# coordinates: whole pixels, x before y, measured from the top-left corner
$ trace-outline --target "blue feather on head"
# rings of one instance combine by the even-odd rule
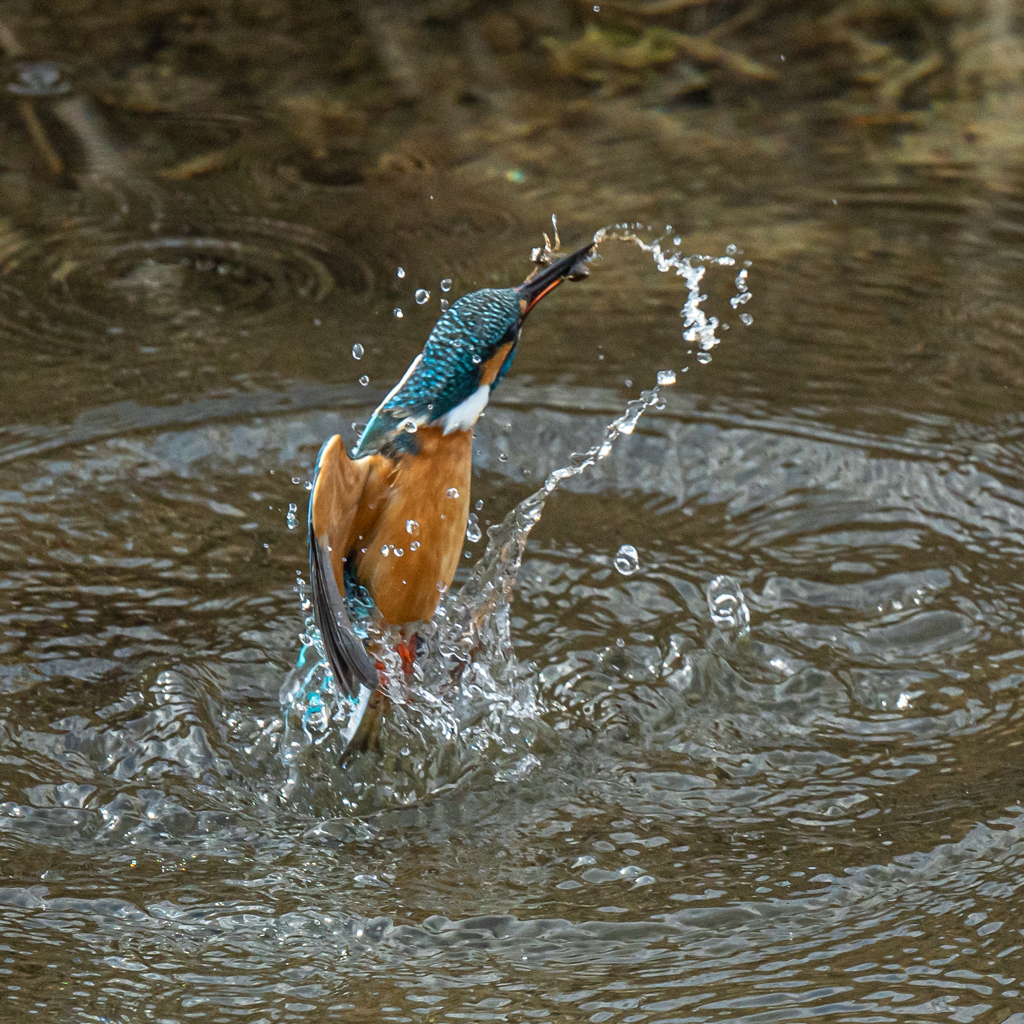
[[[521,320],[520,296],[515,288],[478,290],[458,300],[436,323],[420,355],[399,383],[377,408],[363,432],[352,456],[358,458],[391,447],[414,453],[417,449],[414,432],[407,427],[411,423],[417,427],[438,423],[450,412],[472,396],[480,386],[481,367],[502,345],[516,340]],[[492,386],[496,385],[507,371],[514,353],[513,347]]]
[[[386,454],[415,453],[420,449],[414,435],[418,427],[442,425],[446,434],[457,429],[470,429],[487,403],[490,392],[503,379],[512,361],[524,318],[538,301],[566,278],[576,280],[587,275],[586,262],[593,257],[595,242],[591,243],[536,270],[520,285],[512,288],[479,290],[461,298],[436,322],[423,350],[375,411],[352,453],[354,459],[380,452]],[[488,364],[504,347],[508,346],[499,367]],[[486,367],[488,384],[481,384]]]

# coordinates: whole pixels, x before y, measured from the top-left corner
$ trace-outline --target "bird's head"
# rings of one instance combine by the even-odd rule
[[[587,276],[586,263],[593,253],[593,242],[534,274],[516,288],[478,290],[460,299],[438,320],[423,349],[400,380],[375,411],[352,453],[355,459],[389,449],[414,453],[418,447],[414,434],[422,426],[441,426],[446,434],[472,428],[494,389],[511,366],[524,318],[539,301],[563,280]]]

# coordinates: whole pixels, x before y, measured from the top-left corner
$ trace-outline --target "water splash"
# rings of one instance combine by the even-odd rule
[[[614,567],[621,575],[628,576],[635,574],[639,569],[639,558],[637,550],[634,546],[627,544],[623,544],[619,549],[614,559]]]
[[[325,734],[331,716],[326,713],[328,699],[343,700],[326,665],[326,657],[321,638],[317,628],[305,581],[299,573],[296,579],[296,589],[304,616],[304,628],[299,637],[302,647],[296,666],[283,683],[279,693],[279,700],[282,707],[283,730],[278,750],[281,761],[287,765],[295,762],[303,749],[312,743],[320,742]],[[301,740],[296,733],[305,735]]]
[[[515,659],[510,636],[510,600],[527,541],[550,495],[566,481],[581,474],[611,453],[617,440],[632,433],[642,415],[661,401],[661,384],[629,403],[621,415],[606,427],[601,441],[549,474],[541,487],[509,512],[500,524],[490,528],[486,551],[457,593],[439,584],[442,600],[433,620],[419,631],[422,645],[411,674],[407,675],[394,648],[401,639],[398,629],[384,633],[360,628],[363,641],[372,646],[391,707],[383,723],[380,750],[373,763],[372,785],[360,776],[356,763],[342,772],[333,771],[341,735],[358,708],[336,685],[326,663],[322,644],[301,579],[299,587],[305,618],[300,659],[280,690],[281,724],[275,726],[277,754],[290,773],[279,794],[284,801],[308,800],[318,780],[331,780],[332,798],[353,814],[378,810],[382,799],[390,805],[411,803],[479,771],[492,771],[496,782],[512,783],[533,767],[534,751],[547,734],[534,670]],[[418,524],[411,520],[406,525],[408,534],[418,534]]]
[[[719,575],[711,580],[706,587],[706,596],[709,612],[713,622],[719,628],[740,637],[747,635],[750,629],[750,615],[740,583],[732,577],[725,575]]]
[[[583,453],[573,454],[568,465],[551,471],[539,489],[522,501],[497,525],[488,530],[489,539],[485,552],[460,590],[440,606],[430,629],[426,630],[428,649],[457,676],[459,664],[515,665],[509,630],[509,610],[514,586],[530,532],[539,520],[550,495],[567,480],[580,475],[610,454],[619,438],[630,435],[643,414],[661,400],[662,385],[656,385],[628,403],[623,413],[606,427],[602,440]]]
[[[599,229],[594,236],[595,245],[599,245],[606,241],[626,241],[635,244],[643,251],[651,255],[659,271],[663,273],[673,271],[686,282],[687,296],[679,315],[684,319],[683,340],[697,348],[696,356],[698,363],[705,364],[711,362],[711,351],[722,341],[716,331],[728,328],[716,316],[707,314],[701,306],[708,296],[700,291],[708,266],[735,267],[737,249],[735,245],[727,246],[725,255],[719,257],[699,254],[683,255],[679,248],[683,240],[680,236],[672,236],[669,249],[663,245],[665,237],[672,232],[671,225],[667,226],[663,235],[648,242],[638,232],[647,230],[643,225],[622,223]],[[752,298],[748,283],[748,260],[735,279],[736,293],[729,301],[734,310]],[[748,314],[740,317],[745,324],[753,321]]]
[[[745,267],[739,273],[735,279],[735,284],[737,288],[737,294],[730,299],[730,305],[735,309],[749,301],[751,294],[747,283],[748,275],[748,271]]]
[[[407,675],[393,649],[401,639],[398,630],[362,636],[373,646],[391,708],[382,725],[381,748],[372,772],[373,784],[353,781],[356,771],[322,773],[337,787],[351,787],[343,801],[352,811],[376,809],[383,794],[389,804],[412,801],[478,771],[492,771],[496,782],[512,782],[531,770],[537,758],[532,752],[546,734],[535,670],[517,661],[511,644],[510,609],[513,591],[529,535],[541,516],[550,494],[610,455],[620,437],[631,435],[646,410],[663,406],[662,390],[676,383],[676,371],[663,369],[656,385],[628,403],[621,415],[608,424],[600,441],[548,475],[541,487],[511,510],[499,524],[489,528],[487,548],[457,592],[438,584],[442,599],[432,621],[419,628],[421,646],[411,673]],[[307,783],[298,766],[317,749],[336,758],[335,743],[356,708],[339,691],[325,665],[319,636],[311,617],[306,621],[302,658],[281,691],[282,717],[286,722],[279,754],[293,769],[288,787]],[[672,269],[687,282],[688,296],[684,311],[692,337],[704,353],[717,344],[718,319],[703,314],[699,286],[707,264],[732,265],[734,257],[683,257],[642,241],[622,226],[615,233],[598,232],[598,241],[614,237],[635,242],[654,255],[660,269]],[[625,544],[616,555],[616,568],[626,576],[640,569],[636,550]],[[482,539],[475,514],[466,526],[468,541]],[[741,592],[736,617],[741,629],[750,626]],[[410,519],[406,532],[418,534],[418,525]]]

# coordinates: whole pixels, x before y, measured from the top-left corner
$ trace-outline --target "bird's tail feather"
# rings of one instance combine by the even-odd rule
[[[352,705],[348,721],[342,731],[343,744],[340,757],[342,763],[351,755],[366,747],[378,723],[383,696],[377,667],[353,629],[331,567],[329,555],[317,539],[310,537],[310,566],[314,612],[328,663],[337,684]]]

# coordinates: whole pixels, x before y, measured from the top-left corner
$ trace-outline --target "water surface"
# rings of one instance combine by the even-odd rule
[[[339,770],[325,749],[284,764],[279,690],[299,651],[304,536],[289,526],[322,439],[339,430],[348,438],[410,361],[439,312],[442,276],[456,279],[450,295],[518,278],[545,222],[436,176],[429,184],[446,208],[427,220],[428,199],[349,183],[275,192],[276,165],[255,157],[211,180],[33,188],[33,203],[11,207],[0,267],[0,828],[3,1018],[12,1021],[558,1020],[603,1022],[1004,1021],[1022,1005],[1022,780],[1024,499],[1019,389],[1021,185],[1014,171],[837,165],[809,143],[788,184],[764,166],[759,218],[749,217],[751,180],[721,182],[720,209],[682,231],[682,249],[750,258],[750,326],[730,306],[732,273],[709,274],[707,308],[731,324],[709,365],[697,365],[681,336],[682,283],[627,246],[605,247],[589,281],[564,287],[530,318],[514,370],[479,425],[473,499],[482,525],[495,524],[671,367],[679,381],[606,459],[553,494],[529,540],[509,620],[515,661],[475,665],[435,706],[414,695],[386,728],[383,751]],[[391,200],[422,232],[361,241],[336,212]],[[720,575],[749,608],[749,633],[713,620],[705,593]],[[636,548],[637,570],[625,576],[614,562],[623,543]],[[601,225],[576,213],[563,232],[584,237]],[[660,218],[688,223],[683,201]],[[466,574],[487,536],[467,545]]]

